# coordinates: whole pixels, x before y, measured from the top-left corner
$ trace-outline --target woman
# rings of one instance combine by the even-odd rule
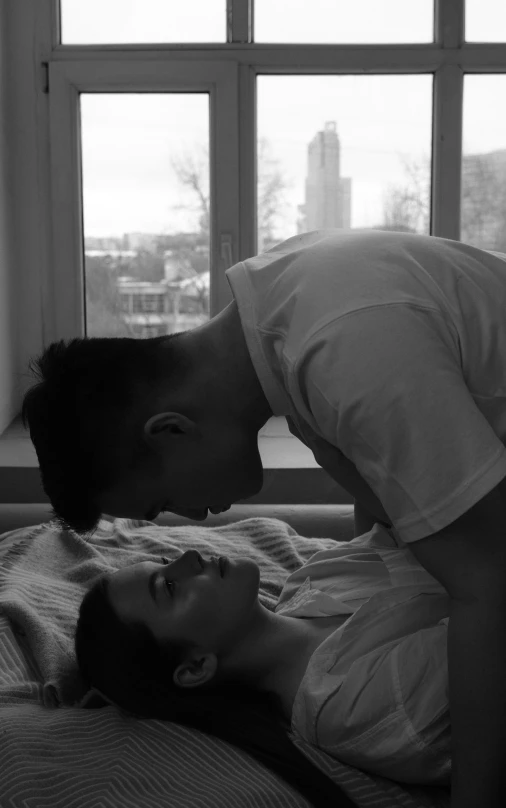
[[[449,598],[443,587],[417,562],[410,550],[381,525],[349,542],[337,542],[335,549],[318,552],[287,578],[274,613],[265,608],[258,599],[259,569],[249,558],[204,559],[195,551],[188,551],[174,561],[142,562],[96,580],[81,605],[76,635],[76,654],[83,678],[119,706],[139,716],[165,718],[199,728],[241,746],[278,772],[316,805],[335,803],[337,787],[290,744],[290,734],[297,735],[342,761],[401,782],[442,785],[450,782],[450,734],[447,683],[446,638]],[[352,804],[343,794],[339,805]]]

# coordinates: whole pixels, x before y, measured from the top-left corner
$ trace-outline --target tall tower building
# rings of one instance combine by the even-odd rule
[[[329,228],[349,228],[351,215],[351,178],[340,178],[340,144],[336,128],[336,121],[325,122],[324,130],[318,132],[308,146],[307,174],[305,189],[305,206],[299,206],[300,217],[298,223],[298,232]]]

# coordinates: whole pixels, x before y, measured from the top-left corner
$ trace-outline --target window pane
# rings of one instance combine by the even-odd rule
[[[185,42],[226,42],[226,0],[186,0],[182,3],[175,0],[60,0],[61,18],[61,44],[108,44]]]
[[[497,100],[506,96],[506,75],[466,75],[464,86],[462,183],[461,222],[461,240],[480,248],[506,252],[506,108]]]
[[[477,42],[502,42],[506,41],[506,5],[505,0],[466,0],[465,33],[466,40]]]
[[[432,96],[432,75],[402,76],[321,76],[260,76],[258,80],[258,247],[260,251],[300,232],[323,228],[369,228],[428,233],[430,228],[430,183]]]
[[[209,320],[209,99],[206,93],[175,94],[85,94],[81,97],[83,196],[85,249],[86,329],[87,336],[130,336],[142,338],[157,336],[193,328]]]
[[[351,4],[349,0],[291,0],[288,14],[286,0],[255,0],[254,37],[256,42],[297,43],[398,43],[402,42],[417,43],[433,41],[433,0],[354,0]]]

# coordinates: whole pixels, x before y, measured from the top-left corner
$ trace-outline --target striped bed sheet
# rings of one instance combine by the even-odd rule
[[[94,535],[88,539],[58,529],[51,523],[17,530],[0,536],[0,801],[1,808],[136,808],[140,805],[155,808],[306,808],[310,804],[284,781],[238,748],[194,730],[159,720],[133,718],[108,705],[98,709],[81,709],[86,692],[80,679],[73,653],[73,636],[79,605],[89,582],[100,573],[164,555],[172,559],[191,547],[206,555],[250,556],[261,569],[260,599],[267,608],[275,607],[285,577],[318,551],[333,546],[333,540],[301,537],[287,524],[275,519],[255,518],[216,528],[159,526],[149,522],[120,519],[102,522]],[[331,776],[359,807],[372,808],[449,808],[449,789],[408,787],[353,769],[297,739],[296,745],[318,766]]]

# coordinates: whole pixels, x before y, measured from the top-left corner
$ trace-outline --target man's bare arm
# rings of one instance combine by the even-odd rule
[[[446,528],[428,537],[408,544],[418,561],[447,589],[451,599],[448,633],[448,662],[450,714],[452,729],[452,808],[500,808],[506,801],[506,644],[503,639],[506,635],[506,480],[503,480],[495,489],[461,517]]]
[[[370,531],[378,521],[376,517],[356,499],[354,501],[354,537],[360,536]]]

